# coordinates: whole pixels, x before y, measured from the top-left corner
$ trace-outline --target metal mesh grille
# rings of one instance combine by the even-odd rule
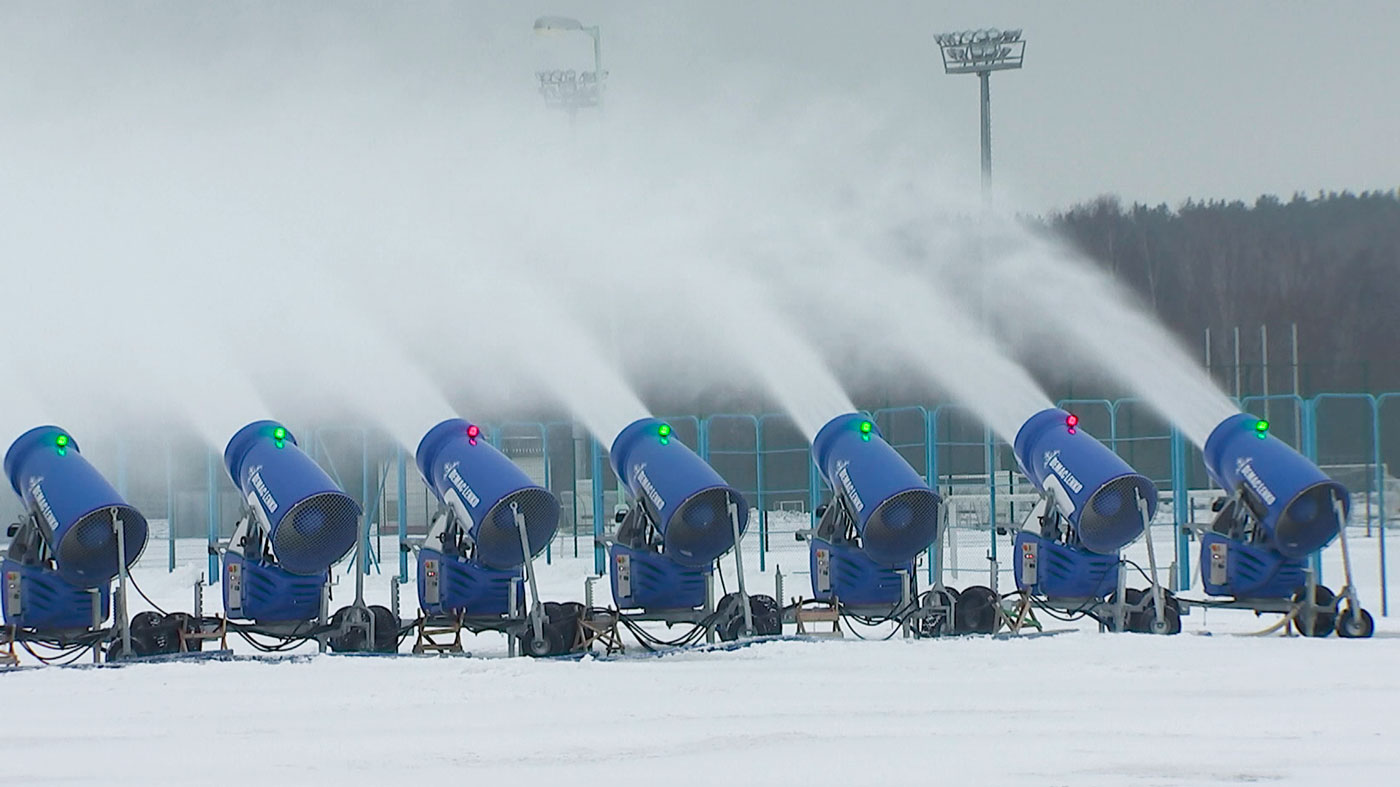
[[[1275,527],[1275,537],[1279,551],[1288,557],[1302,557],[1326,545],[1339,531],[1339,524],[1334,506],[1334,498],[1342,500],[1345,512],[1348,498],[1345,488],[1333,481],[1327,481],[1307,488],[1292,499],[1284,509]]]
[[[65,532],[54,552],[60,575],[69,582],[81,586],[94,586],[110,581],[119,571],[117,556],[117,542],[112,516],[113,507],[104,507],[81,518]],[[117,515],[123,525],[126,565],[130,565],[140,556],[147,539],[147,524],[145,518],[135,509],[128,506],[116,506]]]
[[[861,534],[863,547],[870,556],[878,561],[892,563],[906,561],[928,547],[936,539],[938,532],[940,497],[930,489],[912,489],[893,495],[882,502],[869,517]]]
[[[1125,475],[1109,482],[1096,491],[1087,503],[1078,520],[1079,541],[1088,549],[1101,554],[1115,552],[1138,537],[1143,529],[1143,521],[1137,500],[1151,500],[1153,493],[1150,481],[1141,475]]]
[[[734,546],[733,526],[730,519],[729,506],[732,500],[738,507],[741,517],[747,517],[747,504],[739,494],[726,487],[719,487],[701,491],[684,500],[669,521],[664,538],[668,557],[682,565],[701,566],[707,565]],[[746,519],[741,518],[741,527],[746,524]]]
[[[273,550],[281,567],[292,573],[304,575],[318,574],[346,555],[355,543],[360,510],[354,500],[342,493],[326,492],[308,497],[296,504],[276,527],[272,537]]]
[[[541,488],[529,488],[514,492],[504,498],[488,512],[476,535],[476,560],[492,568],[508,570],[524,563],[513,504],[524,518],[531,554],[536,554],[543,549],[556,532],[560,513],[559,503],[552,494]]]

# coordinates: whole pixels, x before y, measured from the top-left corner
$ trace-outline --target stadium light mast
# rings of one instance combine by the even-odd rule
[[[602,84],[607,75],[602,66],[600,26],[586,26],[576,19],[559,16],[542,16],[534,22],[533,29],[536,34],[551,35],[573,32],[581,32],[589,35],[593,42],[594,68],[592,72],[577,73],[573,70],[554,70],[537,72],[540,93],[544,98],[547,106],[566,110],[572,120],[580,108],[602,105]]]
[[[946,74],[977,74],[980,80],[981,150],[982,188],[984,203],[991,204],[991,146],[989,77],[992,71],[1022,68],[1025,45],[1021,29],[1003,30],[991,28],[936,35],[935,39],[940,48]]]

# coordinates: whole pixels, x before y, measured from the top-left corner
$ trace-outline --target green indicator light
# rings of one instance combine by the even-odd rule
[[[669,424],[664,423],[659,426],[658,431],[659,435],[664,438],[670,435],[672,430]]]
[[[56,443],[57,447],[62,448],[66,447],[70,443],[70,438],[65,434],[59,434],[56,438]]]
[[[1266,439],[1269,428],[1269,421],[1260,418],[1256,423],[1254,428],[1257,436],[1261,439]]]
[[[274,439],[279,440],[284,440],[286,437],[286,429],[283,427],[278,427],[274,429],[273,434]]]
[[[870,420],[865,420],[860,423],[859,430],[864,441],[869,441],[873,428],[873,424]]]

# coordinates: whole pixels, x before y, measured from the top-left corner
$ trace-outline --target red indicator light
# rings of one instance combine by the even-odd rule
[[[480,433],[480,430],[478,426],[474,424],[469,425],[466,431],[468,437],[473,439],[478,437]]]
[[[1075,434],[1077,431],[1077,426],[1079,422],[1078,415],[1072,414],[1067,414],[1065,421],[1067,428],[1068,434]]]

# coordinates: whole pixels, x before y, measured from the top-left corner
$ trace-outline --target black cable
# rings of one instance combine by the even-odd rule
[[[139,595],[143,599],[153,608],[162,615],[168,615],[168,613],[149,598],[135,581],[133,576],[128,574],[127,580],[136,590]]]

